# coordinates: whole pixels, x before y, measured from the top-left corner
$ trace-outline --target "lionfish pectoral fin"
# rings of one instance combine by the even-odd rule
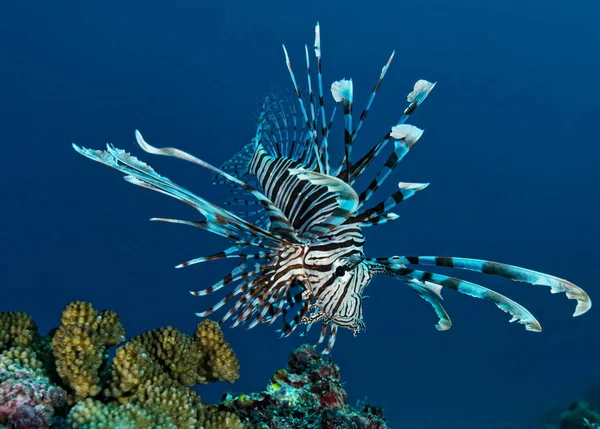
[[[432,306],[439,319],[438,323],[435,326],[437,330],[442,331],[448,330],[452,325],[450,318],[440,301],[442,298],[440,292],[442,286],[428,282],[423,282],[412,279],[409,281],[405,282],[420,296]]]
[[[166,178],[157,174],[151,167],[124,151],[108,145],[106,151],[87,149],[73,144],[73,148],[83,156],[111,167],[125,174],[124,180],[132,184],[165,194],[184,202],[200,211],[199,205],[201,206],[200,198]]]
[[[271,231],[283,239],[295,243],[300,241],[294,229],[284,214],[273,203],[269,198],[246,183],[241,180],[198,158],[178,149],[169,147],[163,148],[157,148],[146,142],[140,132],[136,129],[135,133],[138,144],[144,151],[153,154],[166,156],[170,156],[194,163],[210,170],[220,175],[251,193],[264,207],[268,214],[271,222]]]
[[[368,262],[374,273],[381,273],[390,275],[399,279],[409,286],[422,298],[432,306],[439,319],[435,326],[437,330],[442,331],[448,330],[452,325],[450,318],[440,301],[443,300],[441,293],[442,286],[426,281],[422,281],[415,279],[408,279],[397,276],[387,271],[387,269],[380,264],[376,263]],[[366,295],[363,299],[367,299]]]
[[[464,280],[440,274],[410,269],[406,268],[403,264],[392,264],[380,260],[379,265],[380,269],[376,272],[392,276],[400,279],[408,283],[414,280],[431,284],[454,290],[469,296],[490,301],[503,311],[508,313],[512,316],[510,322],[517,321],[525,326],[526,330],[536,332],[540,332],[542,329],[540,324],[537,320],[526,308],[501,294],[477,284]],[[432,291],[431,298],[436,296]],[[371,260],[372,265],[378,263]]]
[[[222,279],[212,286],[202,290],[196,291],[190,291],[191,294],[195,296],[204,296],[213,293],[234,282],[241,279],[245,279],[253,276],[259,273],[261,268],[260,264],[248,264],[243,262],[232,270]]]
[[[550,287],[552,293],[565,293],[569,299],[573,299],[577,301],[576,309],[573,315],[575,317],[585,313],[590,309],[592,304],[590,299],[586,292],[574,284],[566,280],[551,275],[520,267],[485,260],[455,257],[423,256],[404,256],[390,258],[401,264],[406,264],[432,266],[439,266],[473,271],[485,274],[496,275],[501,276],[516,281],[528,283],[535,285]]]
[[[176,266],[177,269],[209,261],[232,258],[240,258],[244,260],[259,259],[264,259],[268,253],[260,252],[253,254],[247,254],[242,252],[243,246],[236,244],[236,245],[211,255],[195,258],[184,262]],[[161,219],[163,221],[174,221],[179,224],[179,220]]]
[[[106,151],[87,149],[73,144],[73,148],[83,156],[111,167],[125,174],[125,180],[130,183],[167,195],[186,203],[206,217],[206,221],[196,222],[177,221],[160,218],[154,219],[174,223],[188,224],[208,230],[214,233],[234,240],[247,239],[260,239],[277,244],[282,242],[281,238],[248,222],[232,213],[213,204],[196,195],[165,177],[158,174],[148,165],[124,151],[108,145]]]

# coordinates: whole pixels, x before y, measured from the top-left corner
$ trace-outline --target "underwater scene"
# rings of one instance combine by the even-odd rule
[[[3,144],[0,285],[0,429],[600,429],[600,315],[592,303],[600,293],[596,278],[600,226],[600,156],[598,131],[600,88],[600,5],[593,2],[437,0],[415,2],[314,0],[300,1],[42,1],[0,2],[0,140]]]

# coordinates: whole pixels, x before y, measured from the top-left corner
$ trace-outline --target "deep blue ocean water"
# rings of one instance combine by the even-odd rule
[[[194,312],[207,308],[214,299],[190,297],[188,290],[205,288],[227,272],[227,261],[175,271],[175,264],[222,249],[227,241],[191,228],[147,222],[153,216],[196,218],[195,212],[173,200],[126,184],[118,173],[83,158],[72,150],[71,143],[100,149],[107,142],[132,151],[167,176],[212,201],[222,201],[225,189],[208,185],[209,173],[189,163],[144,154],[134,144],[133,130],[139,128],[151,144],[183,148],[218,166],[255,134],[253,111],[264,90],[289,84],[280,43],[285,43],[301,77],[305,42],[312,47],[316,20],[322,24],[324,82],[353,77],[357,112],[363,106],[391,50],[397,55],[355,146],[357,153],[373,145],[401,115],[407,94],[419,77],[439,83],[410,122],[427,131],[389,181],[432,182],[430,187],[400,207],[400,220],[367,231],[367,255],[436,254],[486,258],[528,267],[572,280],[598,300],[597,270],[600,206],[598,126],[600,113],[599,6],[591,1],[480,0],[399,2],[316,1],[292,2],[274,1],[71,1],[0,1],[0,120],[2,207],[0,211],[1,287],[0,311],[21,309],[32,314],[43,331],[55,326],[63,306],[76,299],[119,312],[129,336],[168,324],[190,333],[197,322]],[[351,401],[367,401],[383,407],[393,427],[417,429],[479,429],[510,421],[524,428],[548,407],[569,405],[599,374],[598,308],[579,318],[571,318],[575,303],[537,286],[464,274],[523,303],[541,322],[545,330],[539,335],[507,323],[508,317],[489,303],[445,291],[445,305],[455,325],[448,332],[437,332],[432,308],[392,278],[376,278],[369,287],[364,309],[368,330],[357,337],[342,331],[332,355],[340,366]],[[217,401],[224,391],[240,392],[262,390],[275,370],[285,365],[289,352],[307,340],[296,336],[282,340],[270,327],[224,330],[242,362],[241,379],[233,385],[201,386],[199,392],[206,401]],[[343,130],[338,126],[330,143],[341,151]]]

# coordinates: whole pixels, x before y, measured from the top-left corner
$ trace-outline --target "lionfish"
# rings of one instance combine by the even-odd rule
[[[408,104],[398,122],[358,160],[354,160],[354,144],[394,56],[394,51],[381,71],[364,109],[353,127],[353,81],[344,79],[332,83],[331,93],[335,102],[330,116],[326,114],[321,55],[320,28],[318,22],[315,28],[316,86],[318,94],[313,93],[309,49],[305,44],[307,87],[301,90],[285,47],[283,51],[294,90],[286,94],[269,93],[259,107],[257,132],[248,144],[220,168],[176,148],[156,148],[145,141],[139,131],[135,132],[137,143],[145,152],[178,158],[197,164],[213,172],[213,183],[229,184],[234,195],[226,204],[242,206],[229,210],[211,203],[157,173],[147,164],[108,143],[106,151],[86,149],[73,144],[74,149],[82,155],[121,171],[130,183],[162,193],[187,203],[203,215],[204,220],[196,221],[156,218],[152,220],[193,226],[230,239],[234,245],[220,252],[181,263],[177,268],[225,258],[238,258],[241,262],[218,282],[209,288],[191,293],[197,296],[205,296],[233,284],[238,284],[224,298],[197,316],[208,316],[228,303],[233,304],[219,321],[233,320],[233,327],[245,324],[249,330],[261,322],[271,326],[281,315],[283,322],[280,335],[289,337],[300,325],[302,336],[315,324],[320,324],[321,332],[316,347],[329,338],[323,353],[331,352],[339,328],[349,328],[355,335],[365,328],[361,310],[365,289],[375,275],[382,274],[399,279],[431,305],[439,320],[435,326],[440,331],[451,328],[451,321],[441,302],[443,288],[490,301],[530,331],[541,332],[541,325],[526,308],[499,293],[469,281],[422,270],[417,266],[440,266],[500,276],[516,281],[549,287],[552,293],[564,292],[568,298],[577,301],[574,317],[590,310],[591,301],[584,291],[569,281],[525,268],[478,259],[431,256],[395,256],[384,258],[367,258],[362,250],[365,240],[362,229],[392,221],[399,217],[390,210],[427,187],[427,183],[398,183],[398,189],[378,204],[367,207],[367,203],[419,139],[424,131],[406,123],[436,85],[425,80],[418,80],[407,98]],[[344,155],[339,165],[331,165],[328,148],[336,107],[341,104],[344,120]],[[352,186],[385,149],[391,149],[385,162],[365,189],[358,193]]]

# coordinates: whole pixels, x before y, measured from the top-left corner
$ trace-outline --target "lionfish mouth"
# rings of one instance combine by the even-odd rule
[[[396,122],[358,160],[354,160],[354,145],[395,54],[391,55],[381,70],[367,103],[354,125],[352,80],[342,79],[332,83],[333,110],[326,111],[322,71],[320,29],[318,22],[315,29],[316,84],[311,73],[311,57],[305,45],[306,87],[301,89],[284,45],[284,56],[293,87],[293,95],[268,94],[260,107],[256,134],[249,143],[219,168],[178,149],[155,147],[146,142],[138,130],[135,134],[138,145],[148,153],[179,158],[211,170],[214,174],[213,183],[229,185],[234,195],[226,204],[228,209],[209,202],[157,173],[148,164],[109,144],[106,151],[85,149],[74,144],[74,149],[82,155],[121,171],[128,182],[175,198],[191,206],[204,217],[199,222],[155,217],[151,220],[193,226],[230,239],[234,245],[213,255],[196,258],[180,264],[179,268],[219,259],[236,258],[241,262],[215,285],[191,294],[202,297],[235,284],[225,297],[198,316],[206,317],[229,303],[230,308],[219,322],[233,318],[233,326],[244,325],[249,329],[262,322],[271,325],[281,317],[283,323],[282,336],[289,336],[304,324],[303,336],[315,323],[322,326],[317,346],[329,337],[324,353],[331,352],[339,327],[351,329],[355,334],[363,328],[362,309],[365,288],[376,273],[392,276],[412,289],[432,306],[438,318],[436,329],[450,329],[451,321],[441,302],[441,291],[445,288],[492,302],[530,331],[541,331],[541,325],[527,309],[499,293],[469,281],[417,269],[412,266],[440,266],[500,276],[516,281],[548,287],[552,293],[562,293],[578,302],[574,316],[579,316],[591,309],[591,301],[584,291],[569,281],[521,267],[476,259],[432,256],[397,256],[382,258],[365,258],[363,229],[396,220],[398,216],[391,210],[429,185],[400,182],[396,191],[378,203],[366,208],[368,202],[421,137],[424,131],[406,123],[436,85],[423,79],[417,81],[407,96],[408,104]],[[329,153],[330,133],[338,105],[342,110],[344,124],[343,141],[344,156],[339,163],[332,163]],[[367,186],[358,193],[353,186],[386,151],[387,158]]]

